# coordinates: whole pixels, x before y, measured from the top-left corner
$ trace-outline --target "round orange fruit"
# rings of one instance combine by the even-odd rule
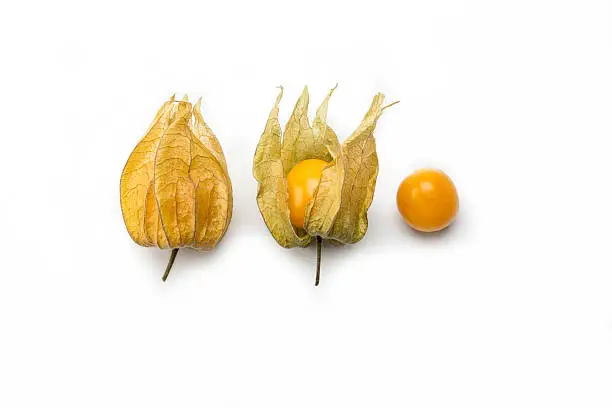
[[[319,159],[306,159],[296,164],[290,171],[287,176],[288,196],[288,201],[291,223],[298,228],[303,228],[306,209],[320,181],[323,170],[329,163]]]
[[[408,225],[416,230],[424,232],[432,232],[441,230],[449,226],[454,220],[458,212],[459,202],[458,195],[454,183],[444,172],[436,169],[421,169],[411,174],[401,182],[397,192],[397,204],[399,212]]]

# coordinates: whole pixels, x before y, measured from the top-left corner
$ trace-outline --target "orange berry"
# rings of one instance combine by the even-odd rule
[[[409,226],[419,231],[426,232],[432,232],[441,230],[449,226],[454,220],[458,211],[458,197],[456,189],[451,179],[442,171],[435,169],[422,169],[415,172],[403,180],[397,191],[397,204],[399,212]]]
[[[298,228],[303,228],[306,210],[309,203],[312,199],[315,191],[320,181],[323,169],[329,164],[321,159],[306,159],[296,164],[287,175],[288,195],[288,201],[291,223]]]

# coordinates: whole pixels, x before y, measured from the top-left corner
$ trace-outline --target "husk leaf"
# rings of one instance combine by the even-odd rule
[[[378,171],[378,160],[373,133],[378,119],[381,115],[383,110],[382,104],[385,96],[379,93],[375,96],[367,113],[359,126],[347,140],[343,143],[341,151],[342,163],[344,170],[344,179],[342,185],[340,208],[328,237],[346,244],[354,243],[362,239],[366,232],[368,226],[367,211],[372,202]]]
[[[332,227],[340,206],[341,191],[344,175],[343,161],[340,152],[340,145],[337,137],[335,133],[327,123],[327,113],[329,100],[335,88],[333,88],[329,93],[317,110],[315,118],[313,122],[313,132],[316,138],[325,145],[332,160],[328,166],[323,170],[320,181],[311,201],[307,207],[304,224],[305,228],[309,235],[327,238]]]
[[[332,158],[329,152],[324,139],[326,133],[315,135],[309,122],[308,115],[309,95],[307,86],[304,88],[285,127],[282,137],[281,157],[285,177],[293,167],[298,163],[306,159],[316,158],[329,162]]]
[[[289,248],[297,246],[307,246],[312,238],[304,232],[299,236],[290,221],[287,199],[287,185],[281,152],[281,129],[278,117],[279,105],[283,92],[282,88],[269,115],[266,125],[255,152],[253,168],[253,174],[258,183],[257,201],[261,213],[268,228],[278,243],[285,248]]]

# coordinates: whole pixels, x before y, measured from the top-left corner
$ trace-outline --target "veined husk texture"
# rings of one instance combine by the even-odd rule
[[[201,250],[213,249],[226,232],[232,216],[232,188],[223,151],[216,137],[204,121],[200,111],[200,100],[193,107],[186,97],[180,101],[175,100],[173,95],[159,110],[144,136],[132,152],[121,175],[120,198],[124,221],[131,238],[141,246],[157,246],[163,249],[169,248],[192,247]]]
[[[341,146],[335,133],[326,121],[329,100],[335,88],[330,91],[317,110],[311,127],[308,117],[309,94],[306,86],[295,106],[283,133],[278,119],[279,105],[282,95],[282,88],[272,109],[255,153],[253,170],[254,176],[259,183],[257,197],[258,206],[268,228],[279,244],[284,247],[307,246],[314,236],[349,244],[357,242],[365,235],[368,226],[367,211],[372,201],[378,172],[378,160],[373,133],[378,119],[383,111],[384,95],[380,93],[375,96],[362,122],[349,138]],[[286,175],[300,161],[312,158],[320,159],[329,162],[323,171],[318,187],[306,210],[304,229],[297,229],[290,223]]]

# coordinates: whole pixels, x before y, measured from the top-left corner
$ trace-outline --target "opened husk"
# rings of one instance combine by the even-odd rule
[[[329,100],[335,88],[331,90],[318,109],[311,127],[308,117],[309,90],[305,87],[297,102],[282,134],[278,118],[279,104],[282,97],[282,88],[273,107],[255,153],[253,172],[259,184],[257,198],[259,209],[269,230],[280,245],[287,248],[308,245],[314,236],[346,244],[354,243],[363,238],[368,228],[367,211],[372,202],[378,170],[378,161],[373,133],[378,119],[384,110],[382,106],[384,95],[377,94],[360,125],[341,146],[334,131],[327,123],[327,112]],[[306,210],[304,228],[297,229],[290,223],[286,175],[295,165],[303,160],[316,158],[329,163],[322,172],[321,178],[313,197]]]

